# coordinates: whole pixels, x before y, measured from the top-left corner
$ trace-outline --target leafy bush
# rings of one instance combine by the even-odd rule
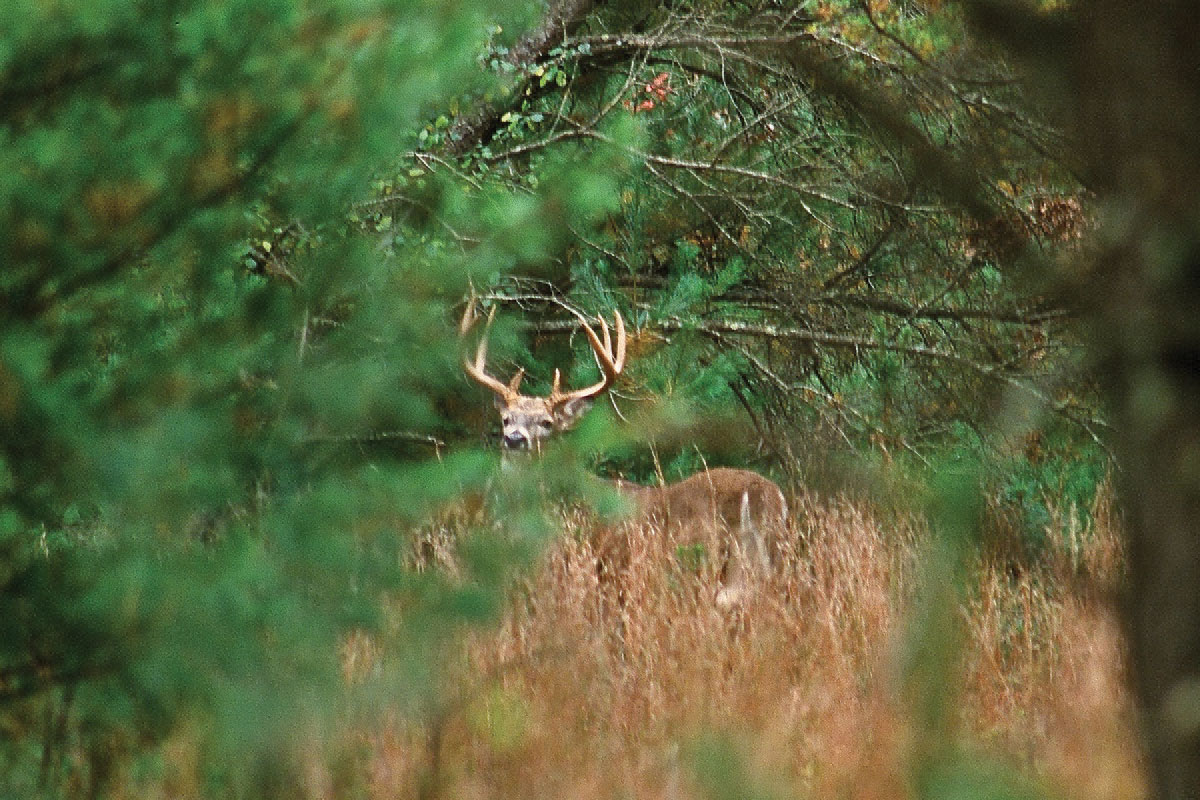
[[[380,168],[417,143],[424,109],[487,86],[471,67],[500,18],[482,3],[426,4],[406,0],[46,3],[18,0],[0,9],[0,418],[0,780],[12,796],[102,795],[116,780],[161,779],[180,767],[160,758],[164,742],[193,741],[204,786],[215,796],[292,796],[304,760],[339,713],[372,705],[348,700],[385,690],[400,708],[419,713],[433,703],[440,643],[460,625],[494,617],[509,567],[529,555],[520,538],[536,532],[532,520],[517,520],[510,543],[475,541],[465,548],[462,583],[408,569],[408,533],[416,522],[490,476],[492,459],[468,451],[436,458],[444,423],[437,404],[461,392],[451,310],[473,276],[548,257],[566,215],[583,225],[613,203],[611,158],[600,152],[547,165],[537,194],[485,193],[466,199],[429,180],[424,196],[480,236],[472,255],[440,245],[413,223],[400,230],[370,211],[388,200],[367,193]],[[365,632],[380,654],[362,682],[343,681],[342,646]]]

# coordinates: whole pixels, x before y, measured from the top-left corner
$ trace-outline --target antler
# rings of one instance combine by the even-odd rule
[[[616,333],[616,349],[614,354],[612,342],[607,324],[601,315],[597,315],[603,337],[603,342],[583,316],[570,308],[571,313],[578,319],[591,345],[604,377],[598,382],[590,387],[564,392],[560,391],[560,372],[556,368],[553,387],[548,399],[551,406],[556,407],[571,400],[590,399],[608,390],[613,384],[624,368],[626,351],[626,335],[622,317],[618,311],[614,310]]]
[[[485,365],[486,361],[488,336],[495,316],[496,309],[494,305],[488,316],[487,322],[476,351],[474,362],[464,354],[463,365],[467,375],[477,382],[495,393],[509,403],[518,393],[518,389],[523,376],[523,369],[519,370],[508,385],[496,378],[487,374]],[[460,338],[465,339],[478,318],[475,313],[476,298],[472,291],[460,324]]]
[[[609,390],[624,368],[626,351],[626,332],[620,312],[614,310],[616,334],[615,352],[608,327],[603,317],[596,315],[601,327],[601,335],[597,335],[584,316],[572,309],[568,309],[579,321],[591,345],[604,377],[591,387],[562,392],[560,371],[556,369],[552,391],[547,399],[553,408],[572,400],[589,399]],[[496,310],[494,306],[490,312],[473,360],[464,355],[463,366],[469,377],[498,395],[507,403],[511,403],[519,394],[519,387],[524,373],[523,369],[518,371],[508,385],[486,373],[487,340]],[[460,337],[464,340],[478,319],[475,311],[476,298],[472,292],[460,323]]]

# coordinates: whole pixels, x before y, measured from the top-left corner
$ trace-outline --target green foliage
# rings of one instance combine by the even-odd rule
[[[175,767],[158,759],[159,746],[173,737],[195,742],[204,788],[215,796],[290,795],[305,748],[316,747],[341,709],[371,707],[352,698],[385,691],[397,707],[421,714],[436,698],[438,652],[458,626],[494,618],[510,568],[529,559],[542,530],[533,517],[518,519],[506,537],[478,538],[464,545],[462,584],[412,570],[409,532],[436,510],[492,476],[493,459],[469,451],[438,459],[430,446],[449,429],[438,408],[462,389],[450,309],[474,277],[545,259],[563,243],[564,217],[586,224],[615,205],[614,171],[622,161],[602,152],[545,164],[537,194],[487,190],[465,198],[420,175],[378,176],[428,109],[486,85],[483,76],[463,82],[498,17],[484,4],[429,4],[397,0],[50,4],[20,0],[0,8],[0,415],[0,772],[7,796],[103,795],[117,781],[164,780]],[[380,190],[404,181],[481,242],[469,259],[438,236],[431,221],[396,220],[368,191],[373,179]],[[349,635],[371,635],[380,652],[378,668],[358,683],[345,683],[339,653]]]
[[[687,574],[699,574],[709,562],[709,554],[703,541],[687,544],[682,544],[677,546],[674,554],[675,560],[681,569]]]
[[[1097,492],[1109,475],[1111,464],[1110,456],[1093,442],[1082,443],[1069,432],[1052,429],[1044,434],[1040,431],[1030,435],[1025,451],[993,463],[992,491],[998,505],[998,511],[1014,522],[1025,551],[1035,557],[1045,550],[1048,532],[1063,527],[1057,524],[1059,515],[1073,512],[1084,525],[1089,524]]]

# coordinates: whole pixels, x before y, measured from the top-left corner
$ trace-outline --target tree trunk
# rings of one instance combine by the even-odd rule
[[[1167,798],[1200,798],[1200,75],[1197,71],[1200,37],[1193,1],[1179,0],[1147,4],[1116,0],[1095,0],[1077,6],[1067,25],[1027,41],[1056,60],[1045,74],[1058,81],[1056,98],[1069,113],[1083,161],[1084,179],[1097,196],[1097,247],[1074,285],[1091,326],[1090,341],[1111,402],[1129,542],[1129,581],[1123,609],[1135,691],[1146,734],[1155,794]],[[1012,35],[1022,23],[1020,13],[1006,18]]]

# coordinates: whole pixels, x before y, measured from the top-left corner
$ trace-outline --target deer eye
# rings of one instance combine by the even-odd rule
[[[544,419],[539,422],[540,427],[544,430],[549,430],[553,428],[553,422],[548,419]]]
[[[510,416],[505,415],[501,417],[502,424],[506,426],[512,423],[512,419]]]

